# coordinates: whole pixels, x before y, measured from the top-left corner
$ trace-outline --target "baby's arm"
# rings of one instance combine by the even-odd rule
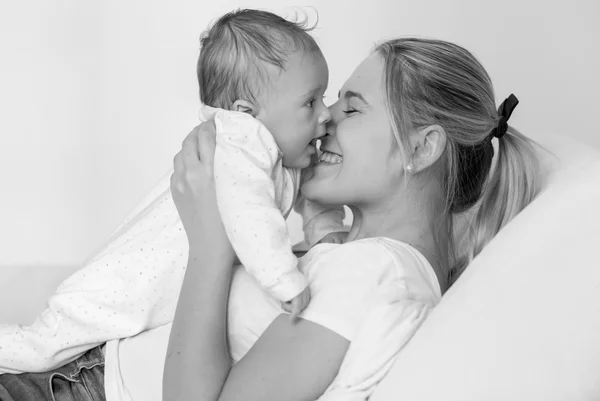
[[[306,199],[299,190],[297,199],[294,208],[302,217],[304,234],[306,243],[311,247],[321,242],[344,243],[347,235],[347,229],[344,227],[343,220],[345,216],[344,206],[326,206]],[[310,167],[301,171],[300,185],[311,175],[311,169]]]
[[[252,117],[242,113],[220,112],[215,115],[215,123],[217,131],[214,164],[215,183],[218,207],[225,229],[239,260],[269,294],[281,302],[289,301],[303,292],[308,286],[307,280],[297,268],[297,260],[293,253],[285,219],[275,201],[275,186],[272,176],[273,170],[279,158],[277,146],[272,136],[262,124]]]

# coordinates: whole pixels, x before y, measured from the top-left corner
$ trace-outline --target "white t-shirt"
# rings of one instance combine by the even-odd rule
[[[423,255],[409,245],[391,239],[379,237],[354,241],[342,245],[322,244],[313,247],[299,262],[299,267],[308,279],[312,297],[308,307],[302,312],[301,317],[326,327],[351,341],[350,346],[337,376],[320,400],[365,400],[390,368],[397,354],[442,297],[435,272]],[[171,325],[167,324],[126,339],[110,341],[106,348],[105,382],[107,401],[139,400],[148,401],[161,400],[163,367]],[[229,303],[228,335],[231,355],[234,362],[239,361],[275,318],[282,313],[279,303],[264,293],[253,278],[241,267],[234,272]]]

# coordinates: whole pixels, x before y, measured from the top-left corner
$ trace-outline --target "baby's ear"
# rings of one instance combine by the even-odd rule
[[[245,100],[239,99],[232,104],[231,111],[235,111],[247,113],[255,117],[257,113],[257,109],[252,103]]]

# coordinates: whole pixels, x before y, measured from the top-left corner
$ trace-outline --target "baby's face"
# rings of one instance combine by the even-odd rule
[[[256,116],[270,131],[283,155],[282,162],[284,166],[294,168],[304,168],[309,166],[312,157],[316,152],[314,139],[325,135],[325,124],[331,117],[330,112],[323,102],[323,97],[328,85],[328,69],[326,61],[320,52],[313,53],[297,52],[291,55],[286,65],[286,69],[274,77],[270,90],[263,101],[259,112]]]

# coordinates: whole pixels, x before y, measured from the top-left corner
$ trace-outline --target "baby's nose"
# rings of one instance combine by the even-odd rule
[[[325,124],[331,120],[332,116],[330,111],[329,108],[325,108],[323,113],[320,116],[318,120],[319,124]]]

